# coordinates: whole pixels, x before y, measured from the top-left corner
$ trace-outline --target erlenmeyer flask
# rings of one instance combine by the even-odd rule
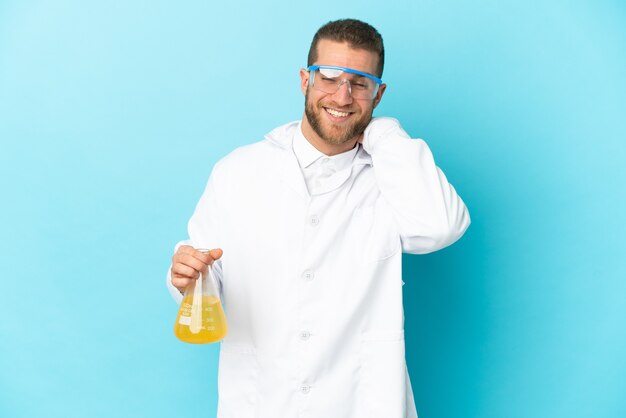
[[[212,343],[222,340],[227,332],[227,323],[219,295],[217,284],[212,271],[213,267],[209,266],[206,275],[200,273],[198,279],[190,283],[185,291],[175,323],[174,332],[177,338],[187,343],[200,344]],[[207,252],[209,251],[201,249],[198,251]]]

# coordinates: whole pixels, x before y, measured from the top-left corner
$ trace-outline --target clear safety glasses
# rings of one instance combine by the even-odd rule
[[[313,65],[306,68],[310,75],[309,83],[311,87],[328,94],[335,94],[343,84],[347,84],[348,90],[353,99],[363,99],[372,100],[376,95],[379,87],[382,83],[382,80],[370,74],[356,70],[342,67],[321,65]]]

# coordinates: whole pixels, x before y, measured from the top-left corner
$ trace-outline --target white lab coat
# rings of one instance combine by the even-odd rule
[[[214,267],[221,286],[230,333],[221,344],[218,385],[218,418],[401,418],[417,416],[405,361],[401,268],[402,252],[420,254],[435,251],[455,242],[471,223],[465,205],[435,163],[429,149],[423,140],[410,139],[394,118],[375,118],[365,131],[364,140],[350,167],[335,174],[316,195],[309,195],[291,143],[300,125],[297,121],[274,129],[263,141],[237,149],[215,165],[206,188],[189,223],[189,235],[193,246],[224,249],[223,257]],[[179,303],[182,297],[167,278],[170,291]]]

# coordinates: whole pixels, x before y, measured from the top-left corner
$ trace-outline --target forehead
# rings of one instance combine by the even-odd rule
[[[350,68],[365,72],[371,74],[376,74],[378,62],[378,56],[375,52],[362,49],[357,49],[353,48],[346,42],[338,42],[325,39],[321,39],[317,46],[317,58],[314,64],[321,65],[329,65]]]

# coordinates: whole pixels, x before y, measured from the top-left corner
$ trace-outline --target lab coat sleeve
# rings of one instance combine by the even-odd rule
[[[461,237],[470,224],[470,218],[467,208],[452,186],[448,182],[445,175],[435,164],[431,151],[422,139],[411,139],[396,120],[391,118],[374,118],[365,131],[363,141],[364,150],[371,155],[374,172],[381,196],[395,219],[402,243],[403,252],[415,254],[423,254],[435,251],[452,244]]]
[[[221,234],[218,220],[221,212],[218,200],[216,183],[220,177],[218,168],[219,162],[214,169],[209,179],[203,194],[197,204],[194,212],[188,223],[188,228],[189,240],[179,241],[174,250],[175,253],[181,245],[190,245],[196,248],[209,249],[222,248],[220,237]],[[182,302],[182,294],[171,284],[171,264],[166,277],[168,290],[177,303]],[[213,273],[218,282],[218,286],[221,291],[222,275],[221,259],[213,263]]]

